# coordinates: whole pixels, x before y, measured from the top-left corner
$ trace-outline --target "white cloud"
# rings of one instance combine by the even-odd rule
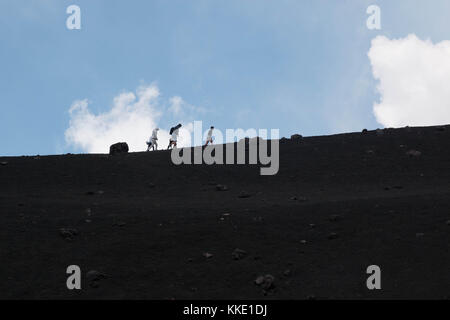
[[[412,34],[402,39],[391,40],[383,36],[379,36],[372,40],[372,45],[368,55],[371,61],[373,75],[379,82],[377,89],[380,95],[380,102],[374,104],[373,110],[378,122],[387,127],[399,127],[408,125],[415,126],[437,125],[450,123],[450,41],[444,41],[434,44],[430,40],[424,41]]]
[[[136,93],[130,92],[124,92],[115,97],[111,109],[103,113],[93,114],[89,109],[89,104],[88,100],[78,100],[73,103],[69,110],[70,116],[70,123],[68,128],[65,133],[66,143],[83,151],[89,153],[107,153],[111,144],[118,142],[127,142],[131,151],[143,151],[147,148],[145,143],[148,139],[153,129],[158,127],[158,123],[163,113],[164,107],[159,101],[160,92],[156,85],[142,86],[137,89]],[[191,145],[191,138],[192,124],[183,122],[183,127],[180,131],[178,146],[182,147]],[[160,129],[158,135],[159,149],[166,149],[169,138],[169,134],[167,130]]]
[[[207,112],[207,110],[201,107],[194,106],[184,101],[181,97],[177,96],[175,96],[169,99],[170,104],[168,110],[173,116],[178,118],[189,119],[190,121],[194,120],[192,117],[199,114],[203,114]]]
[[[182,98],[178,96],[175,96],[170,99],[171,106],[170,104],[169,111],[172,112],[175,116],[179,116],[182,112],[182,104],[184,104],[184,102]]]

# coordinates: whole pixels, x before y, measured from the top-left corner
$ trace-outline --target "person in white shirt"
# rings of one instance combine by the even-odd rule
[[[210,143],[212,144],[213,142],[212,134],[213,134],[214,127],[212,126],[211,126],[207,134],[206,142],[205,147]]]
[[[171,139],[170,137],[168,148],[166,149],[170,149],[171,146],[172,148],[177,146],[177,139],[179,132],[179,128],[183,125],[179,124],[176,126],[171,128],[169,133],[171,134]]]
[[[156,128],[152,131],[152,135],[147,143],[148,147],[147,151],[150,151],[151,147],[154,151],[156,147],[156,151],[158,148],[157,140],[158,140],[157,136],[159,129],[160,128]]]

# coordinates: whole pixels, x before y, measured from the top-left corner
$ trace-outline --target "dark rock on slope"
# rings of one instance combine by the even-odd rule
[[[128,153],[129,149],[128,144],[124,142],[119,142],[121,143],[117,143],[110,146],[110,155],[112,155],[123,154]]]

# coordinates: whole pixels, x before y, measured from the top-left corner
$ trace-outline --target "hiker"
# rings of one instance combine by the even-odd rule
[[[209,130],[207,135],[205,147],[210,143],[212,144],[213,142],[212,134],[214,129],[214,126],[211,126]]]
[[[176,126],[171,128],[169,133],[171,134],[171,137],[169,141],[169,145],[168,145],[167,149],[170,149],[171,146],[172,148],[177,146],[177,139],[179,132],[179,128],[183,125],[179,124]]]
[[[148,146],[147,151],[150,151],[151,147],[154,151],[156,147],[156,151],[158,148],[157,140],[158,140],[157,136],[159,129],[160,128],[156,128],[152,131],[152,135],[147,143]]]

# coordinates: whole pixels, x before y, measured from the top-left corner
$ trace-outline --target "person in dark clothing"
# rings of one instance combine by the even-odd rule
[[[171,134],[171,135],[167,149],[169,149],[177,146],[177,140],[179,132],[179,128],[183,125],[179,124],[176,126],[171,128],[169,133]]]

